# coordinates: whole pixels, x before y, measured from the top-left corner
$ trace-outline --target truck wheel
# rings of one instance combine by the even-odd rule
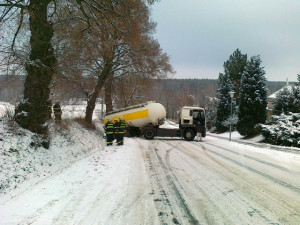
[[[143,133],[143,134],[145,138],[145,139],[149,140],[153,139],[155,135],[155,131],[152,129],[145,129]]]
[[[184,134],[184,136],[185,140],[190,141],[192,141],[194,139],[195,135],[194,131],[191,129],[187,129]]]

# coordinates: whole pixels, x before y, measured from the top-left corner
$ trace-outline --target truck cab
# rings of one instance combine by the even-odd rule
[[[182,136],[188,141],[193,140],[197,133],[201,133],[201,136],[204,137],[206,136],[206,126],[205,113],[205,109],[201,107],[197,107],[185,106],[181,109],[179,124],[179,128],[182,132]]]
[[[150,140],[154,138],[155,136],[164,137],[181,137],[188,141],[193,141],[197,133],[201,133],[201,136],[204,137],[206,136],[206,128],[205,113],[205,109],[200,107],[197,107],[185,106],[181,109],[179,123],[179,128],[173,128],[175,129],[169,128],[161,128],[158,126],[154,127],[152,126],[148,126],[142,129],[142,133],[146,139]]]

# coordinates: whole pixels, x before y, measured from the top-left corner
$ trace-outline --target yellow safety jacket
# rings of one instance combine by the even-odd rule
[[[112,122],[108,122],[105,126],[105,131],[106,135],[113,134],[114,134],[114,129],[115,131],[114,124]]]

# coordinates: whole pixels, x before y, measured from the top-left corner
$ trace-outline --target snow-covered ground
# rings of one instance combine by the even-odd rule
[[[1,118],[5,115],[11,113],[14,108],[15,107],[11,104],[6,102],[0,102],[0,118]]]
[[[9,126],[4,118],[0,125],[0,160],[0,224],[68,224],[100,224],[107,225],[124,224],[128,225],[147,224],[293,224],[300,224],[300,154],[288,152],[283,148],[279,151],[264,145],[258,147],[241,142],[242,137],[232,132],[232,142],[228,141],[228,133],[220,135],[210,134],[201,142],[187,142],[178,138],[156,138],[150,141],[139,138],[125,138],[125,146],[106,147],[101,122],[95,121],[97,130],[88,130],[78,123],[65,117],[72,112],[65,107],[63,125],[51,125],[51,146],[48,150],[31,144],[37,137],[31,133],[16,126]],[[167,121],[165,127],[171,127],[177,125]],[[258,142],[259,137],[247,142]]]

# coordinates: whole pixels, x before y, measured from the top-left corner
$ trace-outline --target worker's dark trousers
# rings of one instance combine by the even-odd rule
[[[116,135],[116,140],[118,145],[123,145],[124,134],[120,134],[120,133]]]
[[[114,136],[113,134],[109,134],[106,136],[106,140],[107,146],[109,146],[113,144]]]
[[[60,123],[61,121],[61,114],[55,114],[55,121],[56,123]]]

